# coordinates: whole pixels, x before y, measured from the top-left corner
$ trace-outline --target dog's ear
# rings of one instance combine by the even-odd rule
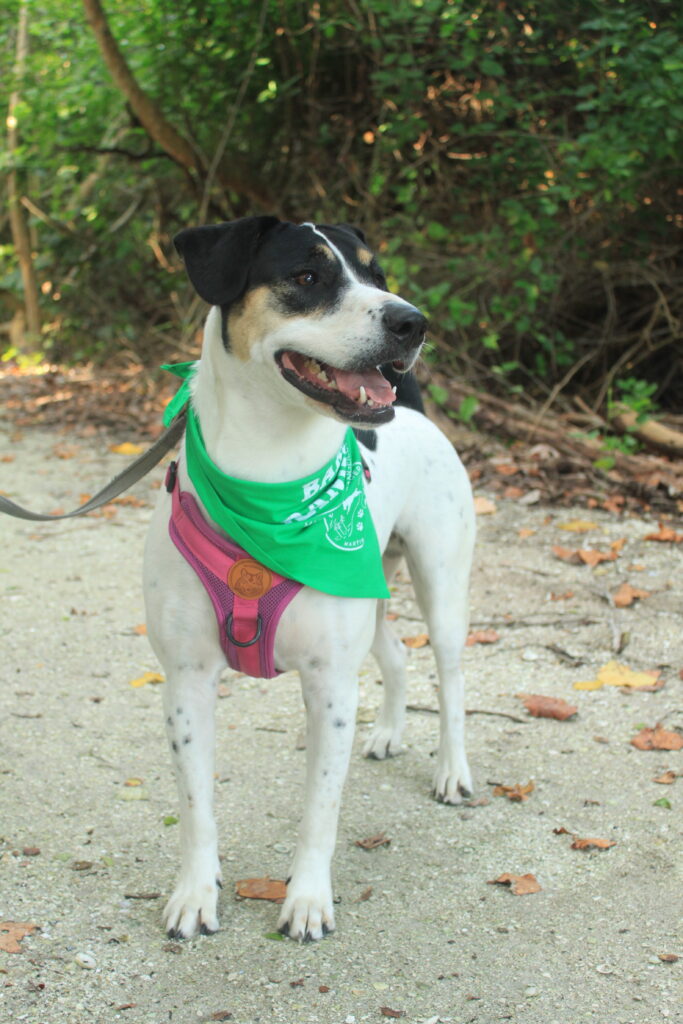
[[[183,259],[190,280],[200,297],[212,305],[226,305],[236,300],[246,288],[251,260],[266,233],[279,223],[278,218],[271,216],[246,217],[217,225],[185,229],[178,233],[173,240],[177,251]]]
[[[361,241],[365,244],[367,244],[367,240],[365,235],[363,231],[359,228],[353,225],[347,224],[345,223],[336,225],[336,226],[344,229],[352,233]]]

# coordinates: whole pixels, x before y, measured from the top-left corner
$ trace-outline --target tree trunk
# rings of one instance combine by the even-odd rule
[[[179,133],[165,117],[158,104],[140,88],[109,28],[106,15],[100,0],[83,0],[85,13],[110,73],[116,85],[126,98],[136,116],[151,138],[179,165],[202,178],[206,177],[206,170],[202,165],[197,152],[189,140]],[[272,208],[273,204],[270,196],[251,180],[246,172],[236,173],[233,168],[233,172],[229,177],[218,170],[217,179],[223,187],[251,200],[260,207]]]
[[[140,88],[131,71],[109,28],[105,13],[99,0],[84,0],[84,7],[86,15],[110,73],[116,85],[125,96],[136,116],[147,132],[173,160],[189,171],[194,171],[197,167],[197,156],[192,146],[166,119],[156,103]]]
[[[19,263],[24,292],[24,305],[28,338],[28,349],[36,349],[41,327],[41,314],[39,302],[39,291],[33,264],[30,234],[21,202],[18,171],[12,166],[7,179],[9,218],[13,244]],[[19,12],[14,73],[15,85],[9,100],[7,120],[7,144],[11,160],[18,146],[19,136],[16,112],[20,98],[20,89],[25,69],[28,46],[28,3],[23,0]]]

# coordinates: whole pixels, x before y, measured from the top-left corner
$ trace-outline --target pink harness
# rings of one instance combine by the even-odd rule
[[[227,537],[216,532],[204,519],[193,496],[177,486],[177,464],[172,462],[167,472],[166,487],[172,495],[172,513],[169,523],[169,534],[177,548],[196,572],[211,599],[217,619],[220,643],[229,664],[232,668],[257,678],[271,678],[283,671],[275,667],[273,649],[277,626],[284,610],[303,584],[282,576],[260,564]]]

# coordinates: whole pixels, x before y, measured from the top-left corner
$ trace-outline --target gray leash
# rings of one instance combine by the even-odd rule
[[[185,428],[186,414],[183,410],[150,448],[129,465],[94,496],[78,508],[68,513],[52,515],[33,512],[24,508],[0,494],[0,512],[22,519],[37,521],[54,521],[79,516],[99,508],[113,499],[129,488],[147,474],[181,438]]]

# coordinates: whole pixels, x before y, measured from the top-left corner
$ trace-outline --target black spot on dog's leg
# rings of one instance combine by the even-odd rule
[[[336,718],[333,723],[334,728],[345,728],[347,724],[346,721],[340,718]]]

